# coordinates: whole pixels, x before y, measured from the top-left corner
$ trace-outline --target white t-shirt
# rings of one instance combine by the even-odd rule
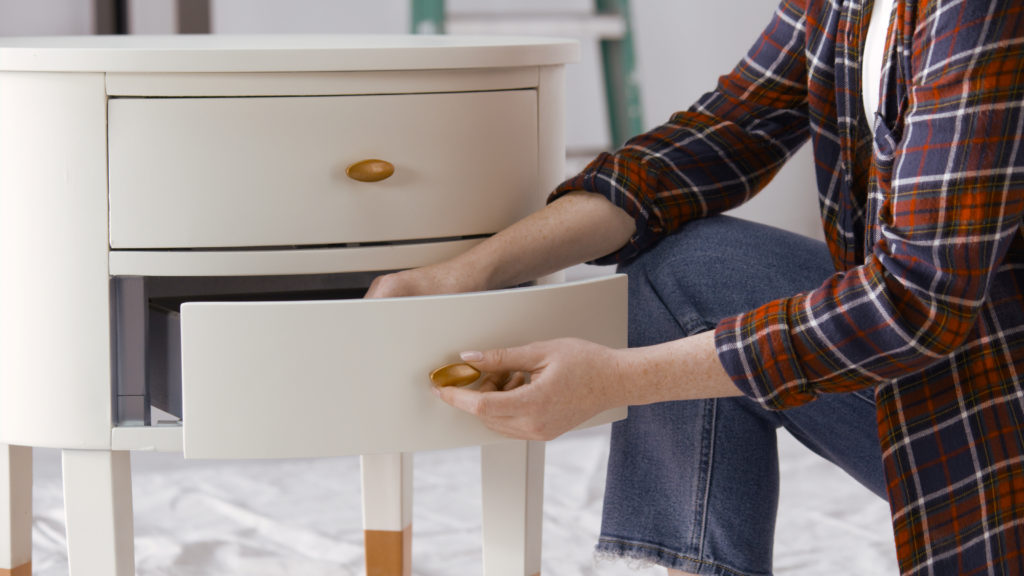
[[[869,125],[874,132],[874,118],[879,106],[879,90],[880,86],[886,37],[890,18],[895,0],[875,0],[873,9],[870,17],[864,50],[861,70],[862,74],[862,98]]]

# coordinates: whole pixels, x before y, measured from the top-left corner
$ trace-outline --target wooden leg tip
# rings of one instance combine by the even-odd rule
[[[364,530],[364,545],[366,561],[366,576],[411,576],[411,525],[400,531]]]
[[[31,576],[32,574],[31,561],[18,567],[11,569],[0,569],[0,576]]]

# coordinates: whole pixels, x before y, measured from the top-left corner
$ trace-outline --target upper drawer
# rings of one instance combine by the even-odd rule
[[[493,92],[325,97],[113,99],[109,102],[109,188],[111,248],[196,248],[316,245],[412,240],[493,233],[537,208],[542,199],[537,184],[537,104],[535,90]],[[393,176],[370,184],[347,177],[346,167],[366,159],[383,159],[396,167]]]

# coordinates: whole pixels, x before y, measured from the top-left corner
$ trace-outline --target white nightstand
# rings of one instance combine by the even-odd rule
[[[618,347],[625,346],[625,281],[622,277],[466,295],[370,301],[357,298],[375,274],[449,258],[542,205],[545,194],[563,177],[563,65],[577,56],[571,41],[515,38],[292,36],[288,37],[199,36],[0,39],[0,443],[0,480],[9,483],[0,511],[0,574],[30,571],[31,446],[62,448],[70,567],[75,576],[133,574],[130,450],[182,451],[186,458],[311,457],[364,454],[364,511],[369,574],[409,574],[412,451],[470,445],[483,446],[485,573],[527,576],[539,572],[544,445],[503,439],[431,396],[426,374],[464,349],[511,345],[560,336],[584,337]],[[386,179],[360,182],[347,168],[369,159],[374,169],[394,168]],[[151,404],[181,416],[176,422],[157,422]],[[606,422],[625,415],[617,410],[591,422]]]

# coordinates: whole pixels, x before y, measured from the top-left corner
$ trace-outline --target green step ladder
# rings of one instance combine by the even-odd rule
[[[622,20],[624,31],[620,38],[600,40],[602,63],[612,147],[617,148],[629,138],[642,132],[644,128],[639,83],[636,72],[636,63],[629,0],[595,0],[596,14],[613,15]],[[411,21],[411,32],[419,34],[444,34],[446,18],[445,0],[412,0]]]

